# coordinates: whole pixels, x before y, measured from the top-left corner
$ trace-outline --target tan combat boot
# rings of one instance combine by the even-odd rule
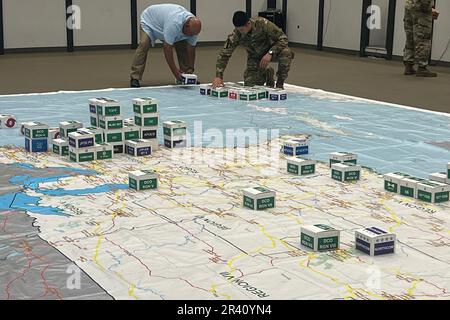
[[[420,67],[419,65],[419,67],[416,74],[417,77],[437,77],[437,73],[429,71],[426,66],[424,67]]]
[[[414,75],[416,74],[416,70],[414,68],[414,64],[406,62],[404,62],[405,68],[404,74],[407,75]]]

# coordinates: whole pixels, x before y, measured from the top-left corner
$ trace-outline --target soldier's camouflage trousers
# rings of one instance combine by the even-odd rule
[[[423,12],[406,8],[405,10],[404,23],[404,27],[406,35],[406,43],[404,51],[404,62],[415,64],[417,63],[420,66],[425,67],[428,65],[428,61],[431,49],[432,21],[432,12]]]
[[[271,71],[269,67],[265,69],[260,69],[260,64],[261,58],[249,55],[247,62],[247,68],[244,73],[244,86],[264,85],[267,81],[270,76]],[[277,55],[273,54],[271,62],[278,62],[278,66],[277,77],[278,81],[283,81],[283,82],[287,79],[290,68],[295,55],[293,51],[289,48],[285,48]]]

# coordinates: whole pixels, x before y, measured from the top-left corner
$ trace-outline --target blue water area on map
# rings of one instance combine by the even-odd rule
[[[24,210],[33,212],[38,214],[49,215],[53,215],[66,216],[59,208],[50,207],[39,205],[40,197],[36,196],[31,196],[27,194],[22,192],[12,193],[0,195],[0,212],[13,209],[16,210]]]
[[[48,196],[81,196],[89,194],[102,193],[108,192],[121,189],[128,189],[128,184],[110,184],[100,185],[93,188],[88,188],[72,190],[66,190],[61,188],[55,189],[48,189],[40,188],[39,185],[43,183],[55,182],[63,178],[72,177],[68,174],[62,174],[58,175],[43,177],[39,177],[27,175],[20,175],[10,178],[9,183],[22,186],[26,189],[31,189],[40,194]],[[13,209],[30,211],[36,213],[46,215],[65,215],[60,209],[52,207],[43,206],[38,203],[42,200],[40,196],[31,196],[23,192],[0,195],[0,211],[4,211]],[[63,171],[86,174],[90,174],[95,173],[95,171],[60,167],[59,169]],[[34,170],[38,174],[41,169],[31,166],[27,166],[26,169]]]
[[[419,110],[398,108],[387,105],[357,100],[343,100],[297,93],[290,93],[287,101],[281,102],[261,101],[251,102],[215,99],[198,95],[198,87],[170,87],[166,88],[147,88],[120,90],[108,90],[92,92],[60,93],[42,95],[0,96],[0,113],[10,113],[16,115],[19,122],[30,121],[40,121],[56,127],[63,120],[78,120],[89,126],[88,98],[107,96],[121,101],[124,118],[133,117],[132,104],[133,98],[150,96],[159,100],[160,122],[178,119],[187,122],[189,131],[194,133],[194,121],[202,121],[202,132],[212,129],[217,129],[225,135],[226,129],[279,129],[280,135],[305,133],[311,135],[310,146],[310,158],[327,161],[330,152],[339,151],[353,152],[358,154],[358,163],[382,173],[400,171],[426,178],[431,172],[441,172],[446,170],[446,165],[450,160],[450,150],[432,143],[450,141],[450,118],[440,114],[423,112]],[[0,145],[10,144],[23,145],[24,138],[19,135],[18,129],[12,130],[0,130]],[[158,133],[161,144],[163,137],[161,125]],[[212,142],[205,140],[202,145],[209,146]],[[276,113],[277,108],[282,108],[282,113]],[[36,109],[40,112],[29,112]]]

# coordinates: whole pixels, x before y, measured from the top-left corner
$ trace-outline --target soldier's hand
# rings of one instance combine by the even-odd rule
[[[440,14],[440,12],[433,8],[432,11],[433,19],[436,20],[437,20]]]
[[[260,64],[260,68],[264,69],[267,68],[268,65],[272,58],[272,54],[271,56],[268,52],[261,60]]]
[[[212,87],[215,88],[224,86],[223,79],[222,79],[218,77],[217,77],[215,78],[214,78],[212,83]]]

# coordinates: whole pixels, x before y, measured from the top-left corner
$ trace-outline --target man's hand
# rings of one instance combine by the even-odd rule
[[[432,11],[432,15],[434,20],[437,20],[440,14],[440,12],[433,8]]]
[[[177,69],[172,72],[177,81],[181,81],[181,77],[182,73],[179,69]]]
[[[215,88],[224,86],[223,79],[222,79],[218,77],[217,77],[215,78],[214,78],[212,83],[212,87]]]
[[[272,58],[272,55],[268,53],[261,59],[260,66],[262,69],[266,69],[268,65]]]

